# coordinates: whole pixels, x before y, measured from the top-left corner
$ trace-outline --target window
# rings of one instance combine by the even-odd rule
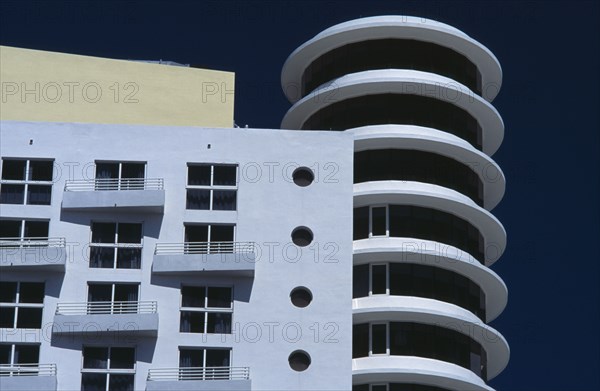
[[[136,365],[135,348],[131,347],[103,347],[87,346],[83,348],[83,357],[81,391],[133,391]]]
[[[433,266],[407,263],[391,263],[387,264],[371,264],[353,266],[353,298],[358,298],[381,294],[387,294],[397,296],[415,296],[440,300],[460,306],[474,313],[482,320],[486,320],[485,293],[477,284],[466,277],[453,271]]]
[[[213,210],[236,210],[237,196],[237,165],[190,164],[189,163],[188,168],[187,192],[186,209]]]
[[[95,182],[96,190],[140,190],[144,189],[144,182],[146,167],[146,162],[96,162],[96,180]]]
[[[225,253],[229,253],[233,252],[234,231],[235,225],[227,224],[185,224],[185,253],[190,254]]]
[[[387,236],[389,232],[388,218],[387,206],[376,206],[371,208],[371,236]]]
[[[45,283],[41,282],[22,282],[0,281],[0,328],[11,328],[26,329],[30,328],[37,329],[41,328],[43,308]]]
[[[182,286],[181,290],[180,327],[180,332],[193,333],[207,333],[230,334],[231,332],[233,305],[232,300],[232,288],[226,287]]]
[[[0,204],[51,205],[51,196],[53,176],[53,170],[54,160],[48,160],[8,159],[3,157],[2,162],[2,171],[0,185]]]
[[[143,239],[141,223],[116,223],[92,222],[92,236],[90,246],[90,268],[97,268],[140,269],[141,265],[142,243]]]
[[[24,364],[39,364],[39,354],[40,344],[16,344],[0,343],[0,366],[13,367],[17,367]],[[15,375],[23,375],[24,373],[34,375],[36,370],[32,368],[24,372],[20,371],[15,373]],[[2,369],[2,376],[11,376],[12,372]]]
[[[128,283],[88,283],[88,313],[93,314],[109,314],[138,313],[138,305],[139,285]]]
[[[26,246],[28,241],[34,241],[37,243],[31,245],[40,246],[40,240],[45,241],[48,239],[49,227],[49,221],[39,220],[16,220],[2,219],[0,222],[0,247],[4,246],[3,245],[2,241],[6,241],[5,245],[10,246],[14,246],[16,241],[21,242],[23,246]]]
[[[424,240],[429,240],[450,245],[468,253],[483,264],[485,257],[485,241],[478,229],[465,220],[453,214],[439,210],[411,205],[384,205],[378,206],[354,208],[354,240],[364,239],[381,236],[416,238]]]
[[[419,384],[405,383],[388,383],[386,384],[367,384],[353,385],[352,391],[449,391],[449,389],[435,386]]]
[[[416,356],[440,360],[456,364],[468,369],[486,380],[486,372],[487,358],[486,353],[479,343],[467,335],[452,329],[434,325],[410,322],[369,323],[353,324],[353,358],[366,357],[381,354],[400,356]]]
[[[192,372],[180,371],[179,380],[212,380],[227,379],[230,375],[221,371],[212,371],[213,368],[229,368],[231,359],[231,349],[201,348],[189,348],[179,347],[179,368],[205,368],[205,370]]]

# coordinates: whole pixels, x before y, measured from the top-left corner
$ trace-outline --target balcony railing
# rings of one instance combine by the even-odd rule
[[[58,302],[55,315],[89,315],[112,314],[153,314],[157,312],[157,301],[116,301],[112,302],[108,301],[104,302],[98,302],[66,303],[59,303]]]
[[[66,180],[64,191],[106,191],[147,190],[164,190],[164,182],[162,178],[108,178],[106,179],[74,180]]]
[[[249,380],[249,367],[190,367],[188,368],[172,368],[150,369],[148,373],[147,381],[174,381],[197,380]]]
[[[155,251],[155,255],[184,254],[227,254],[250,253],[254,253],[254,242],[186,242],[182,243],[162,243],[156,244]]]
[[[56,376],[56,364],[17,364],[13,365],[7,364],[2,364],[0,367],[0,377],[13,376]]]
[[[65,238],[59,237],[24,237],[22,238],[16,237],[12,238],[0,238],[0,249],[14,249],[34,247],[65,247],[66,243]]]

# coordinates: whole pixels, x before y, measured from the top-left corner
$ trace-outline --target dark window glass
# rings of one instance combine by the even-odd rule
[[[96,222],[92,224],[92,243],[115,243],[116,235],[116,223],[100,223]]]
[[[27,344],[22,345],[15,345],[14,358],[13,360],[15,364],[39,364],[39,345]]]
[[[208,225],[185,225],[185,242],[208,242]]]
[[[352,391],[370,391],[369,388],[369,384],[362,384],[360,385],[353,385],[352,387]]]
[[[118,227],[118,243],[141,243],[142,239],[142,224],[136,223],[120,223]]]
[[[17,282],[0,281],[0,302],[5,303],[16,303],[17,287]]]
[[[210,210],[210,190],[194,189],[188,189],[186,193],[186,209],[205,210]]]
[[[205,287],[185,286],[181,288],[182,300],[182,307],[205,307]]]
[[[387,293],[387,280],[386,265],[372,265],[372,294],[383,294]]]
[[[231,333],[232,313],[207,313],[207,333],[214,333],[227,334]]]
[[[109,387],[109,391],[134,391],[134,374],[110,374]]]
[[[24,232],[24,237],[30,237],[47,238],[49,231],[49,221],[25,221]]]
[[[41,328],[42,320],[42,308],[26,308],[20,307],[18,310],[17,324],[17,328],[21,329],[24,328]]]
[[[139,286],[136,284],[115,284],[114,295],[114,302],[131,302],[138,301],[138,296]]]
[[[20,286],[19,299],[19,303],[43,303],[44,297],[44,290],[45,284],[36,282],[21,282]]]
[[[7,184],[0,184],[0,204],[24,204],[25,189],[25,185]]]
[[[16,309],[13,307],[14,308],[6,307],[0,307],[0,328],[12,328],[14,327],[15,313]]]
[[[354,324],[353,327],[353,358],[363,357],[367,357],[369,354],[369,324]]]
[[[145,163],[122,163],[121,172],[121,178],[143,179],[145,176]]]
[[[108,284],[90,284],[88,288],[88,302],[108,302],[112,301],[112,285]]]
[[[19,160],[3,159],[2,164],[2,180],[25,180],[26,160]]]
[[[486,377],[486,354],[479,344],[467,335],[454,330],[434,325],[406,322],[390,322],[389,327],[389,347],[391,355],[405,355],[431,358],[456,364],[469,369],[482,378]],[[371,336],[373,353],[382,352],[383,337],[386,325],[372,325],[372,331]],[[358,330],[363,330],[367,324],[354,325],[354,338],[356,343]],[[360,355],[354,355],[354,357],[366,357],[369,353],[362,351]]]
[[[234,238],[234,225],[211,225],[211,235],[210,242],[232,242]]]
[[[17,238],[21,237],[21,230],[22,222],[19,220],[0,220],[0,238]]]
[[[363,265],[358,265],[353,268],[353,298],[366,297],[369,293],[369,267],[368,263]]]
[[[369,207],[354,208],[353,235],[353,240],[365,239],[369,237]]]
[[[372,346],[372,354],[385,354],[387,347],[387,324],[374,324],[370,327],[372,328],[371,332],[372,342],[371,340]]]
[[[383,384],[380,384],[376,385],[372,385],[371,387],[371,391],[388,391],[387,389],[387,385]]]
[[[90,246],[90,268],[114,268],[114,260],[115,248],[103,247],[98,247]]]
[[[128,269],[139,269],[141,266],[141,260],[142,248],[119,248],[117,251],[117,268]]]
[[[237,169],[236,166],[226,165],[214,165],[214,180],[213,185],[220,186],[236,186],[236,173]]]
[[[395,68],[400,69],[411,69],[439,74],[460,82],[481,96],[481,76],[476,66],[467,57],[449,48],[438,45],[434,43],[407,39],[378,39],[352,43],[336,48],[313,60],[305,70],[302,76],[302,96],[305,96],[319,86],[346,74],[370,70]]]
[[[29,185],[28,187],[27,200],[27,204],[34,205],[51,205],[51,195],[52,185]]]
[[[408,181],[415,181],[435,184],[456,190],[468,196],[481,206],[483,202],[482,183],[480,177],[470,167],[451,158],[434,153],[416,150],[398,149],[381,149],[356,152],[354,156],[354,183],[359,183],[371,181],[397,180]]]
[[[135,348],[130,348],[114,347],[110,349],[110,369],[133,369],[135,362]]]
[[[0,344],[0,365],[6,365],[10,364],[11,360],[11,355],[12,345],[8,344]]]
[[[82,391],[106,391],[106,386],[107,376],[106,374],[92,373],[82,373],[82,383],[81,387]]]
[[[194,368],[204,367],[204,349],[180,349],[180,367],[185,368],[193,367]]]
[[[206,367],[228,367],[230,364],[230,351],[225,349],[206,349]]]
[[[188,185],[199,186],[210,186],[211,172],[211,165],[189,165],[188,168]]]
[[[387,234],[386,229],[387,229],[386,224],[386,217],[387,219],[386,213],[387,207],[375,207],[371,209],[372,215],[372,236],[381,236]]]
[[[90,369],[108,369],[108,348],[102,347],[84,347],[83,352],[84,359],[83,368]]]
[[[219,308],[230,308],[232,299],[232,292],[231,288],[223,287],[208,287],[208,307]]]
[[[368,125],[389,124],[415,125],[438,129],[455,135],[465,140],[481,151],[481,128],[476,119],[463,109],[452,103],[436,98],[419,95],[389,93],[366,95],[335,102],[314,113],[300,128],[307,130],[343,130]]]
[[[30,173],[29,175],[31,180],[36,181],[53,181],[53,167],[54,163],[53,161],[43,160],[38,161],[33,159],[30,163]]]
[[[204,323],[205,313],[196,311],[181,311],[180,316],[180,332],[197,333],[204,333]]]
[[[119,178],[119,163],[96,163],[96,179],[115,179]]]
[[[213,205],[212,210],[236,210],[236,202],[237,190],[213,190]]]

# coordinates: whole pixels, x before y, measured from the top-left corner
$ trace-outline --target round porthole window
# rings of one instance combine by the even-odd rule
[[[302,308],[307,307],[311,302],[313,298],[310,290],[304,287],[297,287],[292,290],[290,294],[290,298],[293,305],[297,307]]]
[[[295,184],[301,187],[306,187],[310,185],[314,180],[314,175],[312,170],[306,167],[299,167],[293,172],[292,177]]]
[[[288,359],[289,364],[292,369],[299,372],[305,371],[310,366],[311,362],[310,356],[304,351],[299,350],[291,353]]]
[[[294,244],[298,246],[303,247],[308,246],[312,242],[313,238],[313,233],[309,228],[305,227],[298,227],[293,230],[291,237]]]

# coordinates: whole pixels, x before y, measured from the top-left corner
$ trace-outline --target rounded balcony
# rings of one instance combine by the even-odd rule
[[[389,124],[412,125],[434,128],[457,136],[467,141],[476,148],[491,156],[501,144],[504,133],[504,125],[500,116],[493,106],[461,84],[442,76],[418,71],[389,69],[385,70],[368,71],[342,76],[296,102],[286,113],[280,126],[284,129],[321,130],[344,130],[371,125],[385,125]]]
[[[352,363],[352,374],[353,390],[361,391],[360,385],[372,383],[399,383],[418,384],[431,387],[438,387],[443,390],[462,391],[494,391],[482,379],[469,370],[458,365],[434,359],[411,356],[373,356],[354,359]]]
[[[500,258],[506,247],[506,233],[501,223],[488,211],[478,206],[467,197],[454,191],[439,186],[415,182],[381,181],[363,183],[354,185],[354,240],[369,239],[383,237],[409,238],[416,240],[427,240],[458,248],[461,252],[465,252],[488,267]]]
[[[374,153],[383,150],[396,150],[401,151],[408,150],[433,154],[452,161],[454,165],[459,165],[471,169],[464,175],[472,177],[465,184],[463,175],[457,171],[450,171],[447,166],[431,167],[430,162],[425,162],[428,167],[424,167],[425,175],[419,175],[403,176],[391,171],[396,165],[383,164],[382,168],[375,163],[381,159],[374,155],[374,162],[370,158],[367,163],[369,167],[362,167],[355,158],[355,178],[357,170],[364,171],[362,182],[368,180],[416,180],[445,186],[469,195],[475,202],[489,210],[493,209],[500,201],[504,195],[506,182],[504,174],[501,169],[490,157],[474,148],[463,140],[453,135],[430,128],[408,125],[372,125],[353,129],[355,140],[355,157],[361,154]],[[447,172],[449,180],[436,180],[437,174],[444,174]],[[479,184],[475,190],[472,186],[473,182],[481,183],[481,194]],[[408,168],[415,160],[411,160],[411,164],[402,166]],[[474,178],[470,172],[476,173]]]
[[[281,76],[281,83],[286,97],[293,103],[320,86],[345,74],[377,69],[412,69],[436,73],[452,79],[466,86],[489,101],[493,100],[499,91],[502,81],[502,71],[498,60],[486,47],[455,28],[445,24],[423,18],[390,15],[364,18],[339,24],[325,30],[296,49],[289,57],[284,65]]]
[[[483,265],[466,253],[432,241],[389,237],[391,238],[376,238],[354,241],[353,256],[354,267],[371,267],[378,264],[394,264],[403,263],[412,265],[429,266],[433,268],[446,270],[467,278],[469,282],[479,287],[485,299],[485,321],[490,322],[500,315],[506,306],[508,299],[508,291],[504,282],[494,271]],[[364,276],[354,274],[355,285],[352,290],[358,295],[364,294],[365,288]],[[398,286],[388,267],[389,278],[392,278],[386,287],[386,295],[392,295],[396,293],[408,293],[402,290],[392,290],[392,285]],[[434,297],[442,297],[433,292],[421,288],[411,293],[415,296],[427,294]],[[418,278],[425,279],[430,278],[425,274],[420,274]],[[367,295],[373,295],[372,284]],[[367,277],[372,279],[371,274]]]

